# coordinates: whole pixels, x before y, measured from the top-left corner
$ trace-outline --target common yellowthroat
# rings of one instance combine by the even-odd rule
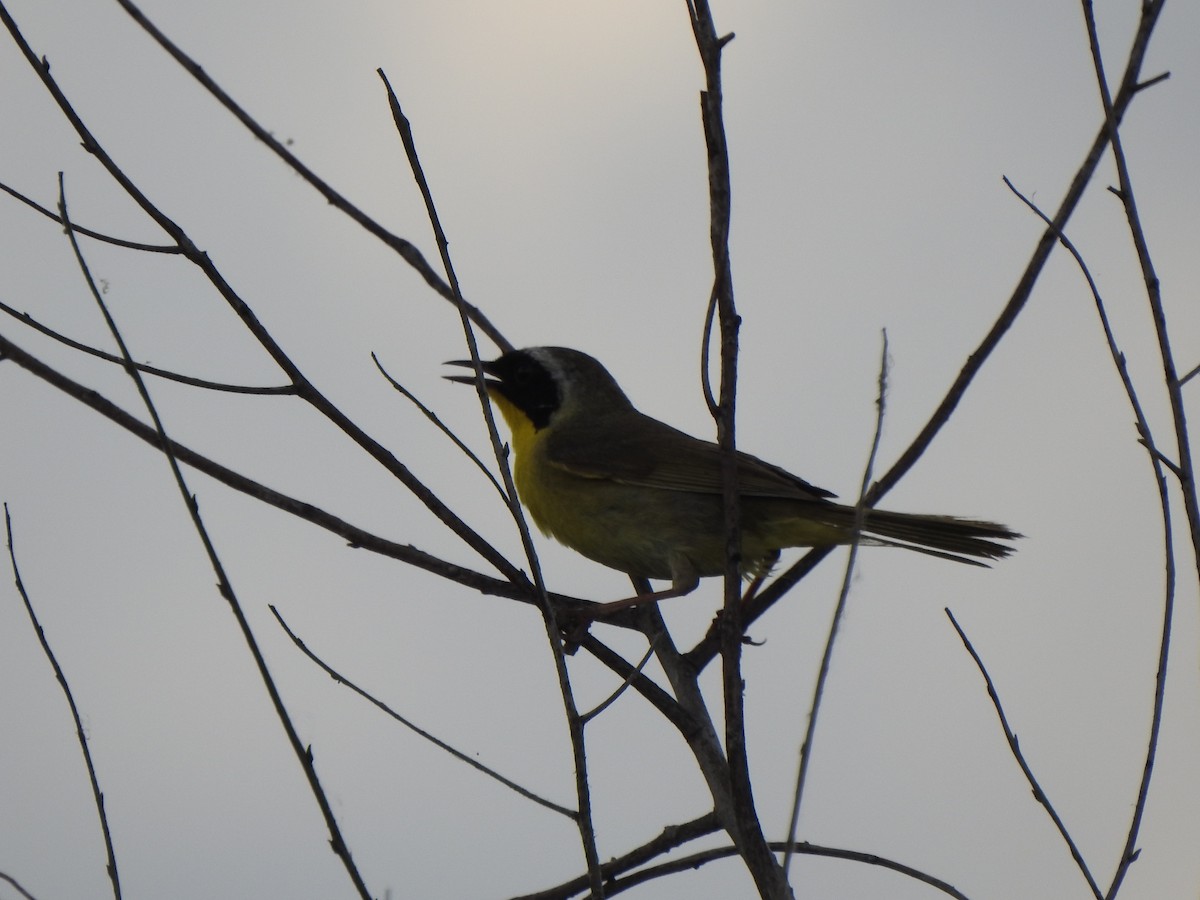
[[[723,574],[726,560],[721,454],[718,445],[691,436],[638,411],[602,364],[583,352],[559,347],[537,347],[509,352],[482,365],[487,393],[511,430],[514,480],[521,500],[540,530],[594,561],[636,577],[672,580],[671,589],[598,606],[600,615],[639,602],[684,595],[696,588],[699,578]],[[738,452],[737,465],[743,570],[748,576],[762,573],[782,548],[847,544],[854,539],[856,508],[831,502],[832,494],[751,455]],[[977,565],[1007,556],[1013,548],[1002,542],[1021,536],[998,523],[947,516],[890,512],[865,510],[862,543],[898,546]],[[473,385],[474,376],[447,376],[453,381]],[[470,360],[448,364],[472,367]]]

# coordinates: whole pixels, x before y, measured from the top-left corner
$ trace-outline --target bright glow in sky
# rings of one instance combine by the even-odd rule
[[[987,572],[884,549],[863,552],[834,660],[799,831],[803,840],[889,856],[945,879],[972,899],[1090,897],[1076,866],[1010,755],[979,676],[942,612],[950,606],[987,664],[1029,761],[1102,885],[1118,862],[1143,765],[1162,615],[1163,565],[1155,488],[1084,282],[1057,249],[1026,309],[930,451],[883,506],[994,518],[1028,535],[1013,558]],[[723,61],[734,196],[732,265],[742,325],[738,445],[845,497],[856,491],[871,437],[881,329],[888,329],[892,367],[880,471],[910,443],[1011,293],[1042,230],[1000,177],[1053,211],[1102,121],[1081,14],[1074,2],[803,4],[716,1],[718,28],[737,33]],[[465,292],[515,344],[576,346],[603,359],[642,410],[699,435],[714,433],[698,385],[698,349],[711,276],[698,60],[682,2],[314,2],[146,0],[141,9],[319,175],[390,229],[437,257],[375,70],[384,68],[409,114]],[[84,715],[128,898],[350,897],[352,891],[160,457],[11,363],[0,362],[0,497],[10,505],[22,575]],[[374,556],[190,472],[190,484],[372,893],[400,898],[504,897],[546,888],[583,870],[575,827],[452,760],[341,688],[300,655],[269,615],[270,603],[323,659],[431,732],[559,804],[574,802],[568,738],[542,622],[528,607],[471,592]],[[101,142],[139,186],[201,246],[311,379],[512,560],[520,544],[491,487],[377,374],[370,353],[482,453],[487,445],[472,394],[441,380],[443,361],[464,355],[457,315],[390,251],[349,222],[241,128],[113,3],[17,0],[5,4]],[[0,867],[42,900],[106,896],[103,847],[69,715],[9,578],[0,601]],[[396,483],[296,399],[222,395],[151,381],[170,433],[224,464],[389,538],[485,571],[486,567]],[[1200,362],[1196,220],[1200,202],[1200,8],[1176,1],[1165,10],[1143,74],[1172,76],[1135,101],[1123,134],[1182,369]],[[274,385],[283,378],[210,288],[184,261],[85,242],[84,249],[136,358],[221,381]],[[1155,900],[1200,892],[1200,616],[1191,547],[1178,533],[1180,586],[1161,748],[1134,864],[1119,897]],[[786,830],[798,747],[844,557],[837,553],[753,628],[745,659],[751,759],[764,824],[775,838]],[[685,745],[630,693],[587,728],[601,858],[615,856],[711,806]],[[165,240],[87,155],[13,44],[0,43],[0,180],[53,207],[61,169],[75,222],[149,244]],[[1068,229],[1098,281],[1152,425],[1166,444],[1171,426],[1140,278],[1106,160]],[[0,300],[83,342],[111,346],[59,227],[0,195]],[[798,897],[925,899],[933,889],[882,869],[801,856],[792,869]],[[115,367],[69,352],[5,316],[0,332],[140,414],[135,390]],[[542,539],[537,546],[550,588],[600,600],[625,596],[627,580]],[[629,892],[638,899],[751,897],[745,869],[731,860]],[[721,600],[717,581],[662,608],[682,646],[703,634]],[[1140,3],[1097,2],[1109,74],[1122,70]],[[569,663],[584,709],[617,687],[610,672],[581,653]],[[636,660],[642,639],[600,625],[597,633]]]

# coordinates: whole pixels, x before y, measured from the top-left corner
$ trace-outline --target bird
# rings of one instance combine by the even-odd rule
[[[638,579],[669,580],[672,587],[594,606],[590,617],[598,618],[637,604],[683,596],[696,589],[700,579],[724,574],[727,558],[722,469],[723,452],[716,443],[697,438],[638,411],[607,369],[591,355],[565,347],[541,346],[504,352],[498,359],[481,362],[484,389],[510,430],[514,481],[521,502],[540,531],[593,561]],[[783,549],[860,543],[901,547],[978,566],[1008,556],[1020,534],[1000,524],[971,518],[865,509],[834,502],[834,494],[757,457],[738,451],[736,457],[742,575],[749,578],[765,574]],[[445,376],[455,383],[476,384],[474,374]],[[470,359],[446,363],[475,369]]]

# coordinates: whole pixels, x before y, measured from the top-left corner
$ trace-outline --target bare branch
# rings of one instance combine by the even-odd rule
[[[329,832],[331,849],[339,857],[352,883],[363,900],[372,900],[338,825],[327,796],[316,772],[311,745],[305,746],[300,739],[232,585],[201,516],[198,503],[188,487],[179,462],[172,452],[164,425],[140,373],[134,365],[124,339],[93,280],[69,220],[61,172],[59,178],[60,192],[59,213],[82,273],[125,363],[126,371],[134,382],[152,420],[157,442],[165,457],[218,582],[218,590],[229,606],[270,698],[288,740],[307,779]]]
[[[520,504],[505,450],[500,439],[491,406],[484,387],[479,353],[468,312],[449,252],[449,243],[441,224],[432,193],[420,162],[410,123],[384,72],[377,70],[386,87],[390,108],[414,178],[423,197],[455,304],[459,311],[465,339],[475,371],[476,391],[502,477],[510,511],[518,530],[533,577],[535,592],[554,662],[572,747],[578,810],[576,821],[591,883],[592,894],[598,900],[605,896],[592,816],[583,720],[576,705],[565,660],[563,643],[554,605],[549,601],[532,537]]]
[[[36,900],[36,898],[29,892],[15,879],[4,872],[0,871],[0,880],[7,883],[17,891],[26,900]]]
[[[373,351],[370,356],[380,372],[393,388],[408,400],[471,461],[482,472],[497,491],[507,508],[511,502],[504,489],[484,463],[459,437],[445,425],[437,415],[397,380],[388,373]]]
[[[1141,816],[1147,801],[1161,725],[1173,619],[1176,576],[1170,495],[1162,468],[1169,469],[1182,483],[1189,477],[1177,464],[1166,458],[1157,447],[1127,366],[1125,354],[1120,351],[1110,324],[1104,302],[1089,268],[1079,251],[1063,233],[1058,238],[1075,260],[1089,286],[1103,328],[1113,361],[1126,392],[1127,398],[1134,415],[1140,443],[1146,448],[1159,498],[1163,531],[1164,559],[1164,594],[1163,621],[1157,668],[1155,693],[1148,739],[1146,759],[1125,847],[1107,896],[1114,897],[1128,867],[1136,857],[1135,843]],[[1045,214],[1005,179],[1010,188],[1031,209],[1045,221]]]
[[[246,394],[271,395],[293,395],[297,393],[293,385],[265,386],[255,386],[231,384],[211,381],[173,372],[143,363],[133,362],[133,366],[142,373],[213,391]],[[60,333],[39,322],[27,313],[22,313],[0,300],[0,310],[41,333],[71,348],[112,363],[124,366],[125,362],[120,357],[79,342]]]
[[[76,225],[75,229],[76,233],[113,245],[144,252],[168,254],[181,254],[181,249],[176,245],[156,245],[136,242],[107,235],[91,229]],[[3,191],[51,220],[59,222],[59,216],[53,211],[39,204],[30,198],[0,181],[0,191]]]
[[[16,587],[43,651],[65,696],[75,728],[89,778],[98,815],[107,858],[106,869],[112,888],[115,900],[119,900],[122,896],[114,846],[105,809],[104,795],[101,790],[80,714],[69,683],[52,649],[34,609],[31,599],[21,577],[15,551],[12,524],[7,502],[4,509],[8,553]],[[0,877],[8,882],[27,898],[31,897],[17,882],[1,872]]]
[[[604,700],[588,712],[580,714],[580,722],[585,725],[592,719],[600,715],[603,711],[611,706],[642,672],[654,654],[654,646],[653,641],[639,662],[625,677],[621,684]]]
[[[274,605],[268,605],[270,610],[287,635],[302,652],[337,683],[343,685],[425,740],[462,762],[497,781],[522,796],[557,813],[573,820],[578,816],[575,811],[554,803],[527,789],[419,727],[327,664],[308,647],[304,641],[295,634]]]
[[[1080,251],[1064,233],[1058,231],[1057,239],[1075,261],[1089,287],[1114,365],[1120,378],[1135,419],[1135,426],[1141,443],[1147,448],[1151,455],[1179,474],[1178,466],[1167,459],[1155,445],[1150,427],[1129,372],[1125,354],[1121,351],[1112,328],[1105,303],[1089,268]],[[1057,230],[1051,219],[1031,200],[1015,187],[1006,176],[1002,179],[1006,186],[1050,228]]]
[[[1119,95],[1116,102],[1111,98],[1105,73],[1093,8],[1091,0],[1082,0],[1084,14],[1100,97],[1109,125],[1109,139],[1118,175],[1119,193],[1144,280],[1151,317],[1155,327],[1165,385],[1172,413],[1178,461],[1176,472],[1181,487],[1195,562],[1200,573],[1200,502],[1194,477],[1191,446],[1181,381],[1177,374],[1160,286],[1142,224],[1130,173],[1120,134]],[[1175,568],[1168,493],[1160,470],[1155,466],[1163,514],[1165,563],[1167,571],[1161,639],[1152,716],[1142,777],[1125,845],[1106,898],[1115,897],[1131,864],[1137,857],[1136,845],[1154,768],[1161,726],[1174,606]],[[1163,5],[1163,0],[1144,0],[1139,28],[1134,41],[1135,49],[1146,46]],[[1161,80],[1163,76],[1139,84],[1136,73],[1127,71],[1122,83],[1122,92],[1135,93]],[[1140,423],[1144,439],[1157,460],[1148,426]]]
[[[387,230],[323,180],[254,119],[189,56],[149,20],[136,5],[128,0],[117,0],[121,7],[186,71],[242,124],[258,140],[285,162],[289,167],[321,194],[326,201],[392,249],[423,278],[434,291],[449,301],[454,302],[453,292],[411,242]],[[466,308],[474,323],[501,347],[505,339],[479,309],[468,304]]]
[[[741,593],[741,524],[737,478],[736,427],[737,360],[740,319],[735,305],[729,246],[731,206],[730,164],[724,123],[721,52],[733,35],[718,37],[708,0],[687,0],[687,10],[706,79],[701,96],[701,118],[707,146],[711,245],[714,273],[706,323],[712,323],[712,308],[715,304],[720,330],[721,372],[718,402],[713,410],[712,393],[707,384],[707,334],[702,364],[706,398],[716,421],[717,442],[721,450],[722,493],[725,542],[724,603],[719,622],[725,728],[724,740],[728,771],[729,806],[727,811],[718,800],[716,808],[751,874],[761,897],[782,899],[793,896],[782,869],[768,849],[753,798],[745,740],[744,695],[741,661],[743,631]]]
[[[1197,365],[1190,370],[1185,374],[1179,377],[1178,381],[1181,386],[1185,384],[1198,374],[1200,374],[1200,365]]]
[[[795,844],[801,804],[814,742],[817,722],[831,665],[834,644],[847,603],[867,508],[865,500],[871,481],[881,439],[886,407],[887,386],[889,366],[887,332],[882,333],[881,357],[878,379],[877,411],[873,437],[864,470],[857,502],[853,538],[850,544],[844,575],[824,648],[807,720],[806,732],[799,754],[799,763],[787,840],[787,847],[782,864],[785,875],[789,870]]]
[[[1020,749],[1017,735],[1011,730],[994,684],[983,662],[950,610],[946,607],[945,612],[961,641],[982,675],[989,695],[1013,755],[1030,785],[1035,799],[1044,807],[1063,839],[1097,900],[1102,900],[1103,896],[1078,848],[1054,807],[1038,782]]]
[[[955,900],[971,900],[966,895],[947,882],[915,868],[880,855],[802,842],[772,841],[768,845],[773,852],[786,852],[790,850],[796,854],[841,859],[884,868],[904,875],[934,888]],[[614,861],[612,865],[614,873],[607,882],[611,896],[661,877],[697,869],[704,865],[737,855],[739,851],[733,845],[708,849],[654,866],[650,866],[622,877],[616,874],[622,870]],[[580,893],[582,889],[578,879],[545,891],[512,899],[514,900],[566,900]]]
[[[601,869],[606,885],[611,885],[613,878],[670,851],[683,844],[720,830],[719,819],[715,813],[710,812],[691,821],[667,827],[653,839],[633,850],[603,864]],[[512,900],[566,900],[589,889],[589,878],[584,875],[545,890],[515,898]],[[734,852],[730,847],[730,855]]]

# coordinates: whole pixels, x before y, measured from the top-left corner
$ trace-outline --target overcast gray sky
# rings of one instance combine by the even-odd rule
[[[800,838],[894,858],[944,879],[973,899],[1090,897],[1076,866],[1012,760],[979,676],[942,612],[950,606],[988,665],[1028,759],[1102,885],[1118,863],[1144,759],[1163,606],[1163,564],[1155,488],[1084,282],[1057,250],[1027,308],[930,451],[883,505],[1001,520],[1027,535],[1017,555],[988,572],[885,549],[861,553],[816,740]],[[1042,229],[1001,176],[1048,209],[1056,207],[1102,120],[1078,3],[817,3],[715,2],[718,28],[736,33],[724,63],[734,193],[732,267],[743,324],[738,444],[846,497],[857,489],[871,436],[881,329],[888,329],[892,366],[880,468],[906,448],[1009,296]],[[564,344],[601,357],[642,410],[711,437],[698,379],[698,348],[710,281],[705,154],[697,107],[702,75],[682,2],[146,1],[141,8],[304,162],[380,222],[437,256],[374,69],[385,69],[410,116],[465,291],[517,345]],[[345,897],[353,894],[160,457],[13,365],[0,364],[0,496],[11,507],[22,574],[84,714],[129,898]],[[316,653],[425,728],[558,803],[573,803],[571,758],[550,654],[538,615],[367,554],[191,472],[189,481],[372,893],[415,898],[505,897],[549,886],[582,870],[574,826],[455,762],[337,686],[296,651],[267,612],[273,603]],[[112,2],[13,0],[6,5],[102,143],[138,185],[203,248],[311,379],[497,546],[519,559],[519,542],[492,489],[375,371],[370,352],[482,453],[486,442],[473,395],[442,380],[442,361],[464,355],[457,315],[390,251],[349,222],[241,128]],[[41,900],[105,896],[104,851],[68,713],[14,589],[0,593],[0,864]],[[381,470],[296,400],[220,395],[153,381],[168,430],[218,460],[367,528],[469,566],[487,568]],[[1123,133],[1182,368],[1200,363],[1196,211],[1200,208],[1200,10],[1169,3],[1144,72],[1172,76],[1137,100]],[[86,242],[88,259],[136,357],[188,374],[243,383],[279,384],[280,374],[187,263]],[[1180,587],[1162,741],[1139,847],[1121,898],[1195,897],[1200,889],[1200,617],[1191,548],[1179,538]],[[770,837],[784,835],[807,705],[845,557],[837,553],[753,628],[746,659],[748,729],[757,796]],[[587,728],[600,852],[607,859],[710,807],[685,745],[631,694]],[[165,241],[85,152],[11,41],[0,44],[0,179],[52,207],[61,169],[76,222],[137,241]],[[1107,160],[1069,228],[1095,274],[1160,441],[1170,435],[1151,323]],[[111,346],[59,227],[0,196],[0,299],[81,341]],[[798,859],[792,873],[800,897],[929,899],[935,891],[896,874],[843,861]],[[627,580],[542,539],[537,546],[551,588],[603,601],[625,595]],[[0,331],[140,414],[127,378],[4,319]],[[629,893],[632,898],[722,898],[752,895],[742,864],[727,861]],[[716,581],[663,607],[681,645],[702,635],[721,599]],[[1140,3],[1097,2],[1109,72],[1121,71]],[[611,674],[581,653],[569,665],[585,709],[616,688]],[[635,658],[639,639],[601,626],[597,632]]]

